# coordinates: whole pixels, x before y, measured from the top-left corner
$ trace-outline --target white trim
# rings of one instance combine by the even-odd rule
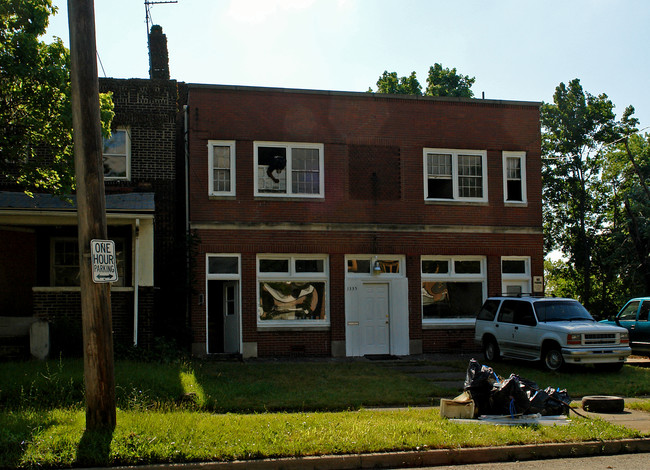
[[[488,195],[487,150],[432,148],[423,148],[423,188],[425,201],[446,202],[488,202]],[[428,197],[428,183],[429,179],[427,158],[428,154],[447,154],[451,155],[452,176],[452,198],[432,198]],[[458,158],[460,155],[481,156],[482,197],[478,198],[472,197],[463,197],[459,196],[459,187]]]
[[[325,197],[324,153],[324,144],[320,143],[295,142],[254,141],[253,166],[254,194],[256,197],[307,198],[319,198],[321,199]],[[269,147],[282,148],[286,150],[286,167],[283,171],[286,179],[286,192],[280,193],[259,192],[258,171],[258,151],[259,147]],[[319,194],[294,193],[292,186],[292,152],[294,148],[315,149],[319,150]]]
[[[504,203],[515,205],[523,205],[527,204],[526,168],[526,151],[503,151],[502,154],[503,176],[503,195]],[[522,200],[519,201],[515,200],[507,200],[507,183],[508,179],[507,174],[507,158],[520,158]]]
[[[239,344],[238,349],[241,354],[243,350],[243,333],[242,306],[241,271],[241,254],[233,253],[206,253],[205,258],[205,292],[204,296],[205,318],[205,351],[209,352],[209,330],[208,319],[209,307],[208,282],[213,280],[238,281],[238,311],[236,314],[238,318]],[[209,273],[209,259],[219,257],[237,258],[237,273],[226,273],[222,274],[216,273]]]
[[[236,195],[236,141],[228,140],[209,140],[207,144],[208,150],[208,192],[209,196],[232,196]],[[230,151],[230,191],[216,191],[214,188],[214,147],[228,147]]]
[[[256,256],[256,299],[257,305],[256,322],[258,328],[267,330],[271,329],[296,328],[303,328],[307,329],[329,327],[330,325],[330,286],[329,263],[329,255],[323,254],[277,254],[279,253],[267,254],[261,253]],[[321,282],[325,282],[325,288],[324,292],[325,320],[260,320],[260,284],[266,281],[273,282],[282,281],[289,282],[298,281],[302,282],[306,281]],[[287,273],[260,272],[260,259],[283,259],[288,260],[289,267]],[[297,273],[295,269],[295,260],[323,260],[323,272]]]
[[[502,256],[500,259],[500,268],[502,288],[502,295],[507,294],[507,285],[517,285],[521,286],[522,293],[528,294],[532,293],[531,274],[531,258],[528,256]],[[503,273],[503,261],[524,261],[525,268],[523,273]]]
[[[116,132],[125,132],[125,153],[126,151],[125,160],[125,164],[126,176],[122,177],[118,177],[114,176],[112,177],[104,175],[104,180],[109,181],[131,181],[131,131],[129,127],[118,127],[113,131],[113,135]],[[123,156],[120,154],[106,154],[112,156]],[[104,153],[102,151],[102,157],[104,157]]]

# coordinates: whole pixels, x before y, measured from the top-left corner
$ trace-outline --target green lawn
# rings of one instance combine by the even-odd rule
[[[39,468],[117,465],[194,461],[217,461],[270,457],[332,454],[552,442],[570,442],[640,437],[638,433],[598,420],[583,420],[572,415],[569,426],[505,428],[474,424],[458,424],[440,417],[437,408],[422,408],[417,406],[437,404],[440,397],[454,397],[458,389],[438,388],[428,381],[379,364],[365,361],[268,362],[254,361],[242,363],[196,362],[165,364],[116,361],[116,376],[118,404],[117,426],[114,431],[105,433],[85,433],[82,360],[0,363],[0,468]],[[650,375],[648,369],[626,366],[621,373],[598,374],[590,369],[551,374],[514,362],[503,362],[492,365],[501,376],[515,373],[535,381],[543,388],[550,386],[568,389],[572,397],[588,394],[650,395]],[[446,364],[463,372],[468,365],[460,360]],[[399,410],[379,410],[372,407],[407,406]]]

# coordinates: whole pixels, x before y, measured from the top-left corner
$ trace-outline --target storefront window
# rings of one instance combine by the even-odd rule
[[[485,297],[485,258],[451,257],[423,257],[421,261],[421,272],[422,286],[421,291],[423,322],[450,319],[474,319]]]

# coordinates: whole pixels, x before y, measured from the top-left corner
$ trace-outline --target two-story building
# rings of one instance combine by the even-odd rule
[[[189,226],[196,241],[193,266],[194,290],[189,304],[194,354],[240,353],[245,357],[301,355],[335,356],[400,355],[459,350],[471,347],[475,314],[487,295],[538,291],[542,287],[543,259],[539,103],[505,101],[189,84],[185,119],[186,133]]]

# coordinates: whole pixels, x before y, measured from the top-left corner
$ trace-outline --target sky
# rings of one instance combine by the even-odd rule
[[[476,79],[472,89],[477,98],[525,101],[552,102],[555,86],[579,78],[585,91],[597,96],[604,93],[613,101],[618,118],[628,104],[635,107],[640,129],[650,125],[650,0],[235,0],[180,0],[176,3],[160,3],[149,6],[153,24],[161,25],[167,37],[171,78],[182,82],[363,92],[376,87],[377,78],[386,70],[405,77],[414,71],[424,89],[429,67],[436,62]],[[144,0],[95,0],[96,41],[100,61],[99,76],[122,78],[148,78],[147,31]],[[58,9],[43,40],[50,43],[53,35],[61,38],[69,46],[66,0],[53,0]]]

